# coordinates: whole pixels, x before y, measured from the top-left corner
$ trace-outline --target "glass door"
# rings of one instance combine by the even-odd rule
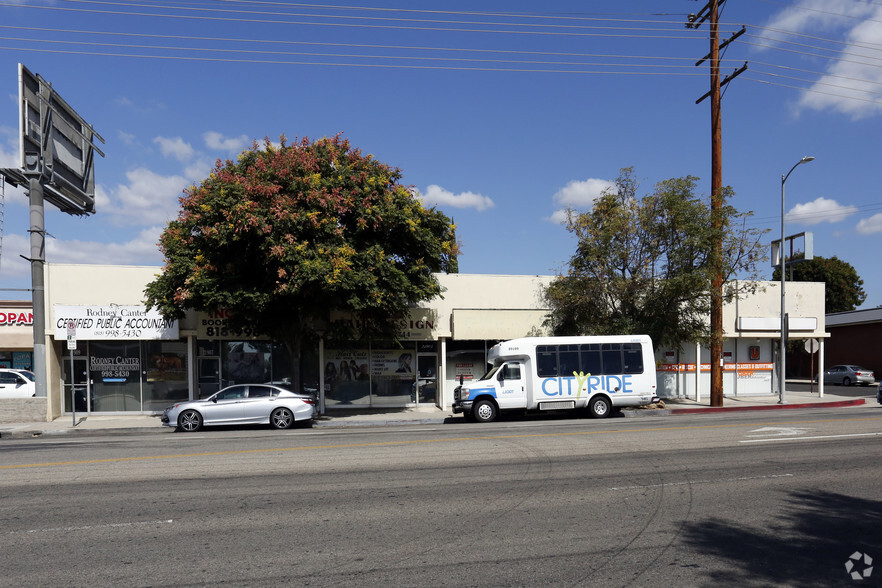
[[[88,413],[91,409],[91,401],[89,392],[88,363],[86,357],[75,355],[72,363],[69,355],[63,359],[63,400],[64,412],[71,413],[72,411],[71,404],[72,392],[75,399],[75,404],[76,412]],[[73,362],[73,368],[70,366]]]
[[[200,357],[197,362],[198,370],[198,398],[205,398],[220,390],[220,377],[221,373],[220,369],[220,357]]]
[[[416,401],[418,405],[422,404],[433,405],[437,403],[437,366],[438,358],[437,353],[420,353],[417,357],[417,390]]]

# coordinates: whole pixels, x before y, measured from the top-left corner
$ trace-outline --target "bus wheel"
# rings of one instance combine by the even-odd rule
[[[589,403],[589,411],[592,418],[607,418],[611,412],[611,405],[608,399],[604,397],[595,397]]]
[[[472,412],[472,416],[476,422],[490,422],[496,419],[497,413],[496,407],[490,400],[480,400],[473,405]]]

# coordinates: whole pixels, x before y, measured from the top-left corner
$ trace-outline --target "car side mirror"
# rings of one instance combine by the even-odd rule
[[[214,403],[217,403],[217,399],[216,397],[212,397],[211,401]]]

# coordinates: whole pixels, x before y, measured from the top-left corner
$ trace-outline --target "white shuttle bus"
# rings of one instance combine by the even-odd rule
[[[491,369],[478,380],[462,383],[454,392],[453,411],[480,422],[492,422],[501,411],[513,410],[530,411],[585,409],[595,418],[608,417],[614,407],[629,407],[649,404],[656,399],[657,384],[653,347],[650,337],[645,335],[617,335],[613,336],[540,337],[520,338],[499,343],[490,349],[488,357]]]

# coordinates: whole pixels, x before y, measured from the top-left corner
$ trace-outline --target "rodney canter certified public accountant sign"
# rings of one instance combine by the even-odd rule
[[[178,321],[164,319],[155,308],[148,310],[142,306],[109,305],[105,306],[76,306],[54,305],[55,336],[56,340],[66,339],[68,324],[73,323],[78,340],[142,340],[179,339]]]

